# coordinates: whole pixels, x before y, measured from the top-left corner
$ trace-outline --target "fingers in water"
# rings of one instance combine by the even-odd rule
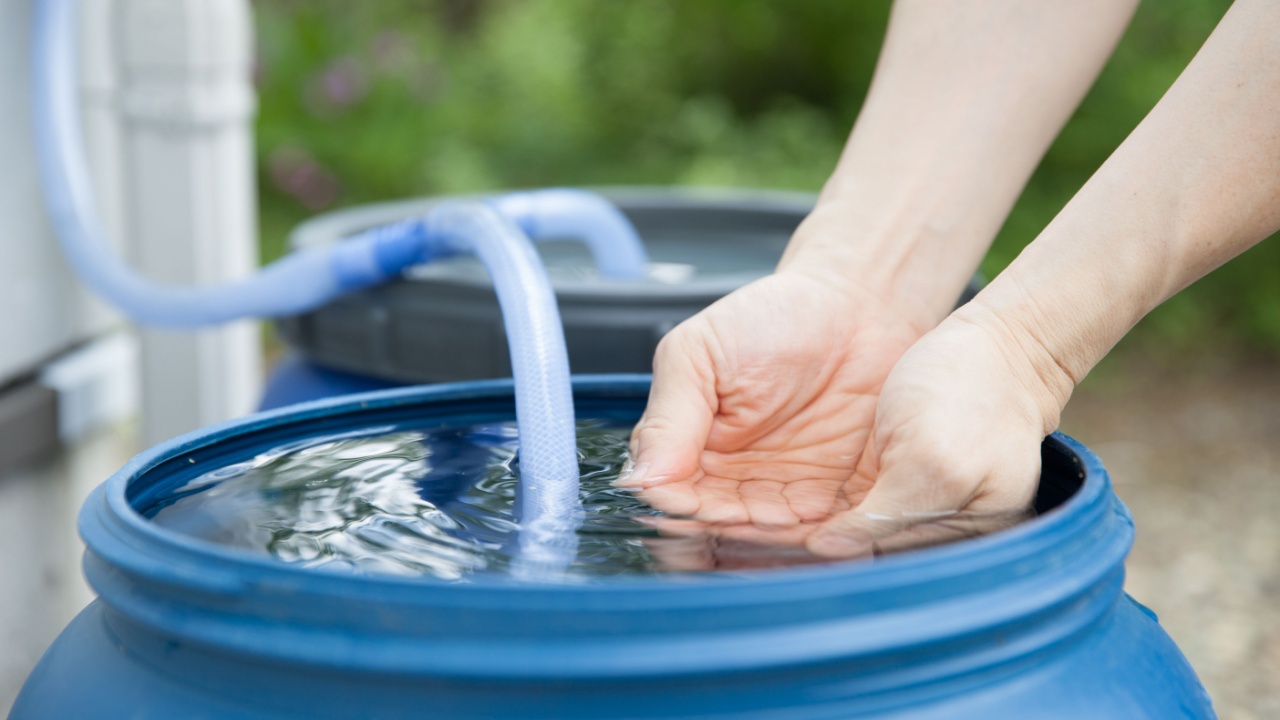
[[[644,486],[644,483],[649,473],[649,467],[647,463],[638,465],[633,461],[632,456],[628,456],[623,465],[618,477],[614,480],[612,484],[617,487],[626,488],[639,488]]]
[[[689,517],[649,516],[639,521],[657,531],[657,536],[642,540],[662,569],[680,571],[757,569],[873,559],[880,556],[959,541],[1003,530],[1033,517],[1034,512],[1028,508],[1005,512],[906,512],[893,516],[861,512],[861,530],[839,535],[850,540],[839,547],[840,554],[816,552],[806,541],[818,528],[813,524],[801,524],[791,527],[763,526],[751,523],[714,523]]]
[[[718,566],[714,553],[714,545],[698,532],[688,536],[678,536],[651,538],[643,541],[657,566],[666,572],[691,572],[712,570]]]
[[[695,489],[700,501],[700,507],[692,514],[709,523],[723,525],[750,524],[751,518],[740,489],[740,482],[723,478],[703,477],[695,483]]]
[[[788,505],[791,511],[801,523],[814,523],[829,517],[839,504],[839,487],[825,480],[814,479],[812,480],[797,480],[786,484],[781,491],[781,495]]]
[[[855,527],[848,527],[835,531],[820,531],[808,540],[806,547],[816,555],[830,559],[850,559],[868,557],[875,555],[875,538],[869,531]]]
[[[739,483],[739,493],[749,517],[750,524],[758,526],[784,528],[797,526],[801,520],[784,497],[785,484],[778,481],[768,480],[752,480]]]
[[[647,538],[643,541],[656,562],[663,570],[674,571],[744,570],[798,566],[829,561],[809,552],[799,543],[781,543],[747,540],[716,532],[705,524],[699,529],[680,523],[666,528],[660,537]]]
[[[704,343],[695,331],[677,329],[662,340],[654,359],[654,374],[649,399],[643,416],[633,429],[630,447],[636,465],[627,482],[635,486],[653,485],[688,477],[697,470],[699,458],[707,440],[718,405],[712,365]]]
[[[860,508],[842,513],[814,532],[806,543],[811,551],[828,558],[853,558],[894,553],[953,542],[995,533],[1034,518],[1034,510],[1028,506],[999,512],[945,511],[904,511],[890,514],[865,511]]]
[[[650,464],[646,462],[636,463],[628,456],[618,476],[612,483],[615,487],[637,489],[643,489],[676,482],[688,476],[657,474],[653,472]]]
[[[697,513],[703,502],[697,490],[692,483],[683,482],[657,486],[645,489],[640,493],[640,498],[651,506],[667,514],[681,516],[692,516]]]

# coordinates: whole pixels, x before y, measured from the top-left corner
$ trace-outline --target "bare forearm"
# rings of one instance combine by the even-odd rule
[[[1097,75],[1130,18],[1136,1],[1044,2],[969,0],[941,3],[918,0],[900,0],[896,4],[873,84],[839,165],[824,189],[815,213],[796,236],[781,267],[801,266],[847,278],[855,274],[878,292],[901,295],[933,324],[943,317],[980,260],[1036,164]]]
[[[1192,63],[1151,113],[1041,235],[964,313],[974,317],[996,318],[1041,355],[1042,372],[1063,404],[1071,389],[1140,318],[1177,291],[1280,228],[1280,16],[1280,5],[1268,0],[1241,0],[1231,9]]]

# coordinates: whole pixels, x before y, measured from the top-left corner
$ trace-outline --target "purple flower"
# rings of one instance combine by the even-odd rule
[[[335,174],[324,166],[305,149],[297,146],[286,145],[277,148],[270,153],[268,160],[269,175],[275,187],[294,198],[308,210],[317,211],[332,206],[341,196],[341,182]]]
[[[347,108],[358,103],[368,94],[369,88],[368,74],[363,65],[352,57],[342,57],[331,62],[313,78],[308,87],[308,96],[309,104],[315,112],[333,109],[339,110]]]

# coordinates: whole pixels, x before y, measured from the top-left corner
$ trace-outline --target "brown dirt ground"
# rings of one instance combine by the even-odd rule
[[[1170,370],[1156,363],[1128,360],[1114,362],[1083,384],[1065,412],[1061,429],[1092,448],[1110,471],[1118,494],[1134,513],[1138,537],[1128,563],[1127,589],[1135,598],[1152,608],[1200,675],[1223,719],[1240,720],[1280,718],[1280,362],[1274,360],[1223,360]]]

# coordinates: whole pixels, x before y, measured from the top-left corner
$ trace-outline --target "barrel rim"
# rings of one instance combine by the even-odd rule
[[[388,575],[350,575],[307,569],[227,546],[186,536],[151,523],[135,509],[127,496],[132,481],[180,455],[192,455],[229,439],[267,429],[378,409],[443,401],[465,401],[513,397],[515,383],[509,378],[388,389],[315,400],[253,414],[202,428],[162,442],[134,457],[106,481],[104,487],[108,509],[132,531],[149,540],[207,556],[225,556],[251,565],[311,574],[320,573],[337,578],[358,577],[374,582],[415,586],[435,583],[434,579]],[[1085,478],[1079,490],[1060,506],[1042,516],[991,535],[879,558],[875,563],[835,563],[827,565],[716,572],[725,581],[759,583],[776,574],[781,579],[864,571],[869,567],[950,563],[1024,537],[1039,535],[1068,521],[1072,513],[1097,504],[1111,489],[1109,475],[1093,451],[1063,433],[1055,432],[1046,440],[1080,459]],[[641,389],[647,395],[651,375],[624,375],[573,376],[574,397],[632,396]],[[590,586],[666,583],[683,587],[678,575],[654,574],[637,578],[611,576],[591,581]],[[487,576],[478,576],[474,585],[500,587],[514,585],[510,580],[489,580]],[[521,584],[523,589],[580,587],[560,585]],[[439,585],[457,586],[449,581],[437,581]]]
[[[130,483],[172,460],[198,456],[203,449],[257,433],[283,431],[425,405],[509,400],[514,390],[511,380],[490,380],[381,391],[320,400],[254,415],[183,435],[142,453],[104,483],[86,503],[79,520],[86,543],[86,575],[119,622],[121,636],[150,632],[181,636],[194,643],[299,662],[322,662],[335,644],[347,649],[343,661],[374,670],[404,672],[407,667],[439,675],[548,677],[664,675],[835,661],[906,652],[999,632],[1002,646],[983,651],[1001,657],[1044,651],[1099,621],[1121,595],[1122,563],[1132,540],[1132,521],[1113,493],[1104,467],[1086,447],[1059,433],[1046,441],[1077,458],[1085,481],[1064,504],[1022,525],[981,538],[884,557],[875,562],[716,573],[714,578],[678,575],[602,578],[578,584],[535,584],[488,576],[463,585],[428,577],[359,576],[307,568],[186,536],[152,523],[134,509],[128,497]],[[651,379],[647,375],[575,377],[575,396],[579,399],[644,401]],[[644,618],[635,648],[692,633],[680,658],[646,658],[642,651],[619,660],[613,624],[621,618]],[[777,633],[810,633],[814,646],[782,652]],[[536,662],[539,652],[558,643],[573,643],[556,663]],[[379,646],[352,650],[351,633],[366,635]],[[340,609],[353,603],[373,614]],[[982,667],[1010,659],[974,661]]]

